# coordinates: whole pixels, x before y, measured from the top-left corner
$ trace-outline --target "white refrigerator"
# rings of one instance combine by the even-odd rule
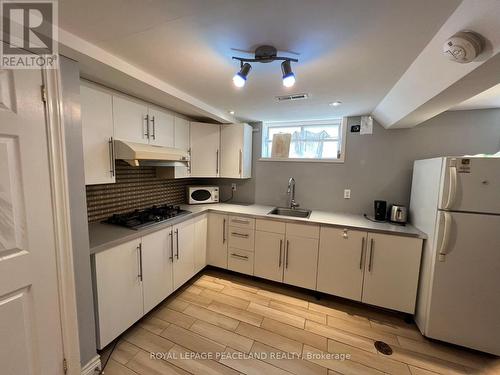
[[[425,242],[420,277],[415,320],[421,332],[428,337],[490,353],[500,356],[500,158],[443,157],[414,161],[410,209],[411,223],[427,234],[428,238]]]

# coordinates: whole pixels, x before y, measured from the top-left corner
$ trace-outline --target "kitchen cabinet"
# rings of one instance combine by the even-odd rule
[[[194,244],[195,262],[194,260],[195,268],[195,272],[198,272],[205,267],[207,263],[206,259],[207,247],[207,231],[208,219],[206,213],[194,219],[195,227],[195,237]]]
[[[208,213],[208,220],[207,243],[207,263],[210,265],[222,268],[227,268],[227,261],[228,243],[227,239],[228,219],[228,215],[213,213]]]
[[[176,290],[192,277],[195,273],[195,251],[194,247],[195,241],[195,225],[194,220],[188,220],[173,226],[173,244],[174,248],[173,261],[173,280],[174,290]]]
[[[85,180],[85,185],[115,183],[115,162],[113,152],[113,118],[112,95],[96,86],[83,81],[80,87],[82,130],[84,162]]]
[[[148,107],[144,102],[122,96],[117,95],[113,95],[113,118],[115,139],[118,139],[132,142],[149,144],[149,134]]]
[[[362,302],[409,313],[414,313],[422,248],[422,240],[413,238],[375,233],[369,233],[367,240],[367,254],[364,269],[364,274]]]
[[[94,266],[96,281],[96,292],[99,328],[98,337],[98,349],[103,348],[143,316],[143,292],[140,262],[141,240],[137,239],[96,254],[94,258]]]
[[[190,128],[190,136],[191,158],[190,167],[191,177],[219,177],[220,159],[220,125],[206,123],[192,122]]]
[[[174,147],[185,151],[189,151],[190,147],[190,122],[183,118],[174,115]]]
[[[172,228],[170,227],[142,237],[142,267],[144,310],[144,315],[173,292],[173,267]]]
[[[220,149],[221,154],[220,167],[220,176],[226,178],[251,178],[252,150],[252,127],[247,124],[230,124],[228,125],[221,125]]]
[[[275,233],[256,230],[255,235],[254,273],[254,275],[262,278],[279,282],[283,282],[283,248],[285,240],[285,235],[281,233]]]
[[[149,139],[149,144],[158,146],[169,147],[174,147],[174,116],[170,113],[158,108],[153,107],[149,106],[148,110],[149,130],[150,134]]]
[[[365,231],[328,227],[321,227],[320,236],[318,268],[317,281],[317,290],[326,293],[358,301],[361,301],[362,293],[367,233]]]
[[[287,284],[293,285],[309,289],[315,289],[316,287],[317,264],[318,256],[318,246],[319,242],[318,238],[312,238],[297,236],[288,233],[288,227],[287,230],[285,248],[283,260],[284,266],[283,282]]]

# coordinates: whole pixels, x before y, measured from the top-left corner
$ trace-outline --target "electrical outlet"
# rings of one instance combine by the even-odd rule
[[[237,190],[237,187],[236,183],[232,183],[231,185],[231,189],[233,192]]]
[[[344,199],[350,199],[351,195],[351,190],[349,189],[345,189],[344,192]]]

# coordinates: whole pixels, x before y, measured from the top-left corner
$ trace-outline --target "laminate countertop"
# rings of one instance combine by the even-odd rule
[[[373,222],[361,215],[313,210],[308,219],[273,215],[268,214],[275,206],[258,205],[230,204],[218,203],[220,204],[186,205],[180,207],[192,213],[174,218],[168,221],[137,230],[130,229],[106,223],[89,223],[90,254],[94,254],[107,249],[168,227],[192,218],[209,211],[233,215],[272,219],[288,222],[298,222],[306,224],[315,224],[361,230],[365,230],[371,232],[391,234],[425,239],[426,235],[410,224],[404,226],[383,222]]]

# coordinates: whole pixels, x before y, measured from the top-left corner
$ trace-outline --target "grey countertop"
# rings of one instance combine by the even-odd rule
[[[191,212],[191,214],[184,215],[171,220],[138,230],[134,230],[114,225],[102,223],[89,223],[90,253],[93,254],[107,249],[170,226],[194,217],[208,211],[270,219],[274,219],[282,221],[316,224],[364,230],[374,232],[391,234],[414,237],[422,239],[426,238],[425,234],[414,227],[408,224],[404,226],[385,223],[373,222],[360,215],[313,210],[308,219],[277,216],[267,214],[275,207],[262,205],[243,205],[218,203],[220,204],[188,205],[184,205],[180,207]]]

